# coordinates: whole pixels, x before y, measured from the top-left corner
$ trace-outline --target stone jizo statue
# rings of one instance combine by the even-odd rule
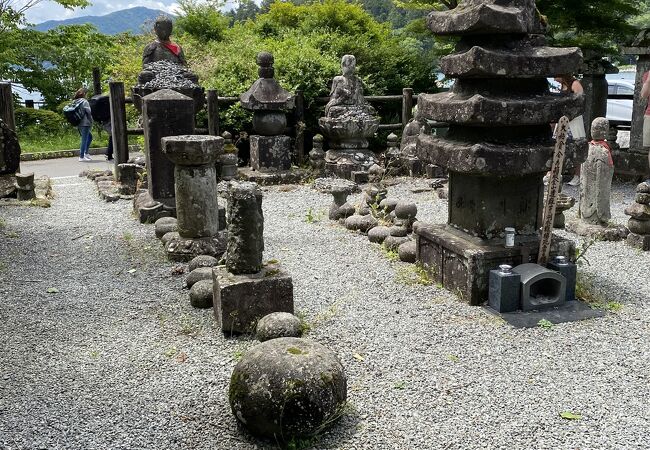
[[[587,159],[582,165],[581,171],[580,188],[579,215],[582,220],[592,224],[607,225],[611,217],[610,204],[611,185],[614,172],[614,166],[610,147],[606,140],[609,129],[609,123],[607,119],[599,117],[592,122],[591,130],[592,140],[589,145],[589,151]]]
[[[170,18],[166,16],[160,16],[155,20],[154,29],[157,39],[146,46],[143,53],[143,65],[162,60],[173,62],[182,65],[187,65],[184,53],[180,45],[170,40],[173,28],[173,24]]]

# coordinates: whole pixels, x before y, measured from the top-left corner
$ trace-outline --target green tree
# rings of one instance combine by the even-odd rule
[[[223,15],[220,10],[222,3],[217,0],[210,0],[206,2],[200,2],[196,0],[179,0],[180,14],[176,21],[177,30],[181,33],[186,33],[199,41],[204,43],[210,41],[221,41],[229,24],[228,18]]]
[[[73,25],[55,28],[46,32],[41,32],[30,29],[15,30],[15,35],[20,43],[20,51],[15,53],[14,63],[7,71],[11,80],[22,83],[24,87],[31,91],[36,90],[41,92],[48,108],[54,108],[70,97],[73,92],[83,85],[91,85],[93,67],[98,67],[103,71],[111,61],[111,51],[113,44],[110,37],[97,32],[92,25]]]

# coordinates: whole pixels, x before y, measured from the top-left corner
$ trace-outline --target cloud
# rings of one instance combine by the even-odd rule
[[[67,9],[53,2],[45,0],[29,10],[26,15],[28,22],[35,24],[50,20],[61,20],[69,18],[85,16],[99,16],[108,14],[117,11],[131,8],[139,6],[154,9],[159,9],[173,14],[178,7],[176,0],[165,1],[147,0],[140,0],[136,3],[124,2],[113,2],[109,0],[96,0],[89,6],[85,8],[76,8],[73,10]]]

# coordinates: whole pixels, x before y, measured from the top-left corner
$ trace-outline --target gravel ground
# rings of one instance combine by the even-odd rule
[[[622,309],[595,320],[525,330],[513,329],[481,308],[465,305],[440,287],[409,283],[412,266],[390,260],[366,238],[330,223],[325,216],[331,198],[308,187],[268,188],[264,198],[266,257],[280,260],[294,277],[296,306],[313,328],[308,336],[337,351],[348,373],[350,407],[339,423],[313,441],[313,448],[368,449],[492,448],[631,449],[650,448],[650,285],[647,280],[650,257],[621,243],[597,242],[587,253],[591,265],[581,268],[599,299],[621,303]],[[100,201],[90,181],[69,177],[55,182],[56,198],[51,209],[0,207],[0,331],[3,347],[0,357],[0,449],[240,449],[271,448],[273,444],[256,441],[237,427],[226,400],[229,375],[239,356],[257,342],[248,338],[226,338],[217,330],[210,310],[195,310],[190,306],[182,275],[173,275],[174,264],[167,262],[151,226],[135,222],[128,201],[110,204]],[[390,195],[416,200],[422,221],[446,221],[446,201],[434,199],[433,192],[413,194],[410,189],[427,185],[422,181],[408,181],[390,188]],[[634,185],[616,184],[612,195],[614,220],[624,224],[623,203],[631,203]],[[566,411],[582,414],[581,420],[564,420],[559,414]],[[304,220],[310,207],[317,221]]]

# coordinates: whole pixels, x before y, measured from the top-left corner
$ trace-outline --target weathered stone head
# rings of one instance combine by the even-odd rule
[[[602,117],[597,117],[599,118],[594,119],[591,126],[591,133],[592,139],[597,140],[606,140],[609,130],[609,122],[606,118]]]
[[[157,16],[154,26],[154,31],[156,35],[161,42],[168,42],[172,33],[173,27],[172,21],[169,17],[165,15]]]
[[[342,57],[341,66],[343,75],[348,76],[353,76],[355,72],[356,68],[356,59],[354,55],[345,55]]]

